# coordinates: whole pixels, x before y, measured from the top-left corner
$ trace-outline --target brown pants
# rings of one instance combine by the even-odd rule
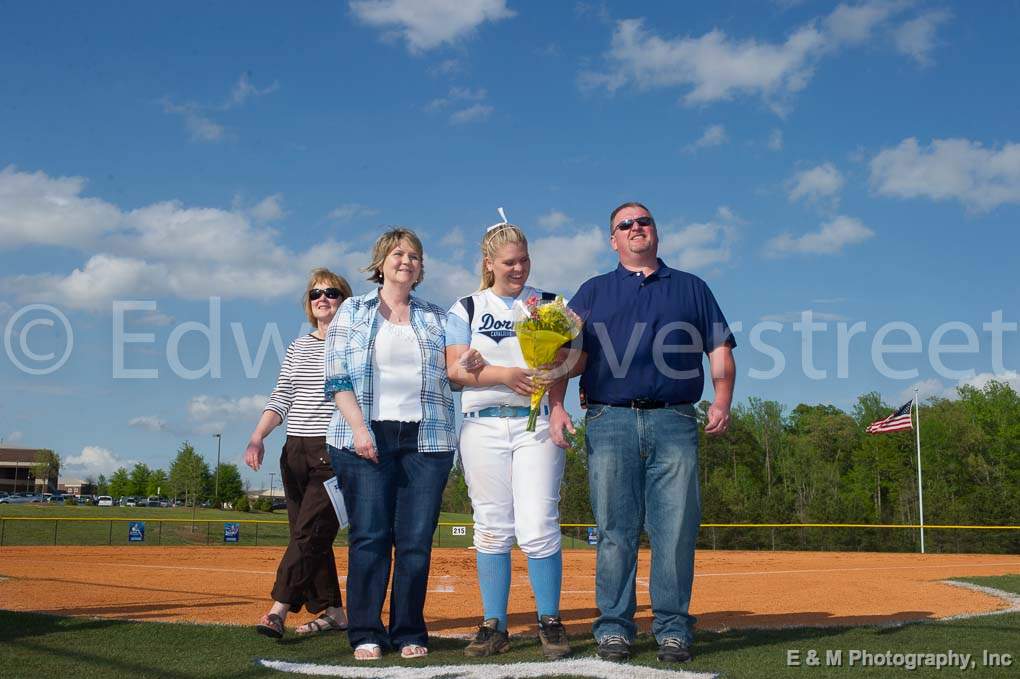
[[[309,612],[316,613],[332,606],[341,606],[342,602],[332,545],[340,527],[331,502],[322,483],[334,475],[324,437],[306,437],[288,436],[281,457],[281,470],[287,505],[290,536],[287,548],[278,568],[272,596],[275,601],[289,604],[291,613],[300,611],[303,605]]]

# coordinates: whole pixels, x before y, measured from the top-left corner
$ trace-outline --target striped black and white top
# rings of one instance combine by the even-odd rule
[[[324,373],[324,341],[311,334],[306,334],[293,341],[288,348],[279,375],[276,387],[268,399],[265,409],[275,412],[286,421],[286,432],[288,436],[325,436],[335,407],[334,403],[323,399]]]

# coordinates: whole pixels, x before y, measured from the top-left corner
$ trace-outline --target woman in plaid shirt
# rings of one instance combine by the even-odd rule
[[[357,660],[379,659],[384,648],[399,648],[404,659],[426,656],[428,637],[423,614],[433,534],[437,524],[442,495],[453,460],[456,441],[453,400],[447,376],[444,345],[445,311],[410,294],[423,278],[423,247],[413,231],[397,228],[382,235],[374,245],[370,280],[381,285],[377,290],[345,301],[328,329],[325,348],[325,394],[338,405],[326,434],[333,465],[339,478],[350,522],[347,591],[349,624],[348,635]],[[389,628],[383,626],[381,616],[391,564],[391,548],[395,552]]]

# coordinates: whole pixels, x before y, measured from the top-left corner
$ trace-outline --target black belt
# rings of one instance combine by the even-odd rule
[[[623,402],[611,403],[589,400],[588,406],[598,405],[614,407],[628,408],[645,410],[666,408],[684,405],[692,405],[692,402],[669,402],[642,398]]]

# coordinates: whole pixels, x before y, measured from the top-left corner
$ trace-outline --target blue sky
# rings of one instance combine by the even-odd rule
[[[301,331],[300,291],[311,266],[329,265],[363,290],[368,248],[386,224],[413,227],[425,241],[427,279],[421,294],[445,305],[476,286],[477,242],[500,206],[530,234],[534,284],[570,295],[584,278],[614,267],[606,226],[609,210],[624,199],[645,201],[658,219],[664,260],[706,278],[731,322],[740,321],[737,395],[850,407],[860,393],[878,389],[890,403],[907,399],[916,384],[924,395],[950,395],[960,382],[980,384],[995,375],[1017,385],[1018,332],[1006,326],[1001,361],[992,356],[992,334],[981,327],[1001,311],[1004,324],[1017,323],[1017,218],[1020,213],[1020,88],[1015,87],[1020,11],[1016,3],[743,1],[710,3],[608,2],[526,3],[513,0],[366,0],[303,4],[300,12],[283,12],[276,3],[178,4],[173,7],[5,5],[0,25],[0,322],[12,347],[0,354],[0,435],[6,443],[56,449],[70,474],[100,473],[137,460],[164,467],[184,438],[213,460],[216,433],[223,431],[223,459],[238,463],[280,362],[272,346],[256,370],[243,367],[266,332],[288,342]],[[220,372],[187,379],[173,371],[167,349],[186,323],[210,325],[210,297],[218,300]],[[124,314],[127,333],[151,333],[151,340],[122,344],[125,368],[158,370],[158,378],[115,379],[114,300],[149,300],[156,308]],[[894,377],[877,367],[870,351],[882,325],[899,321],[918,329],[919,350],[887,356],[890,369],[917,373]],[[935,329],[951,320],[974,328],[976,348],[932,362],[928,352]],[[66,317],[73,333],[73,349],[59,370],[35,375],[17,367],[42,368],[68,344],[63,325],[28,324],[52,311],[25,307],[46,304]],[[180,363],[199,374],[211,354],[206,336],[188,331],[179,342]],[[811,345],[814,371],[803,369],[803,334],[792,325],[806,309],[827,326]],[[867,325],[849,344],[845,377],[838,374],[837,325]],[[755,349],[749,333],[762,322],[760,339],[785,357],[780,374],[768,352]],[[944,334],[943,344],[960,344],[966,336],[958,327]],[[266,446],[274,459],[284,437],[278,432]],[[893,330],[886,343],[904,343],[907,334]],[[254,487],[265,484],[265,474],[247,474]]]

